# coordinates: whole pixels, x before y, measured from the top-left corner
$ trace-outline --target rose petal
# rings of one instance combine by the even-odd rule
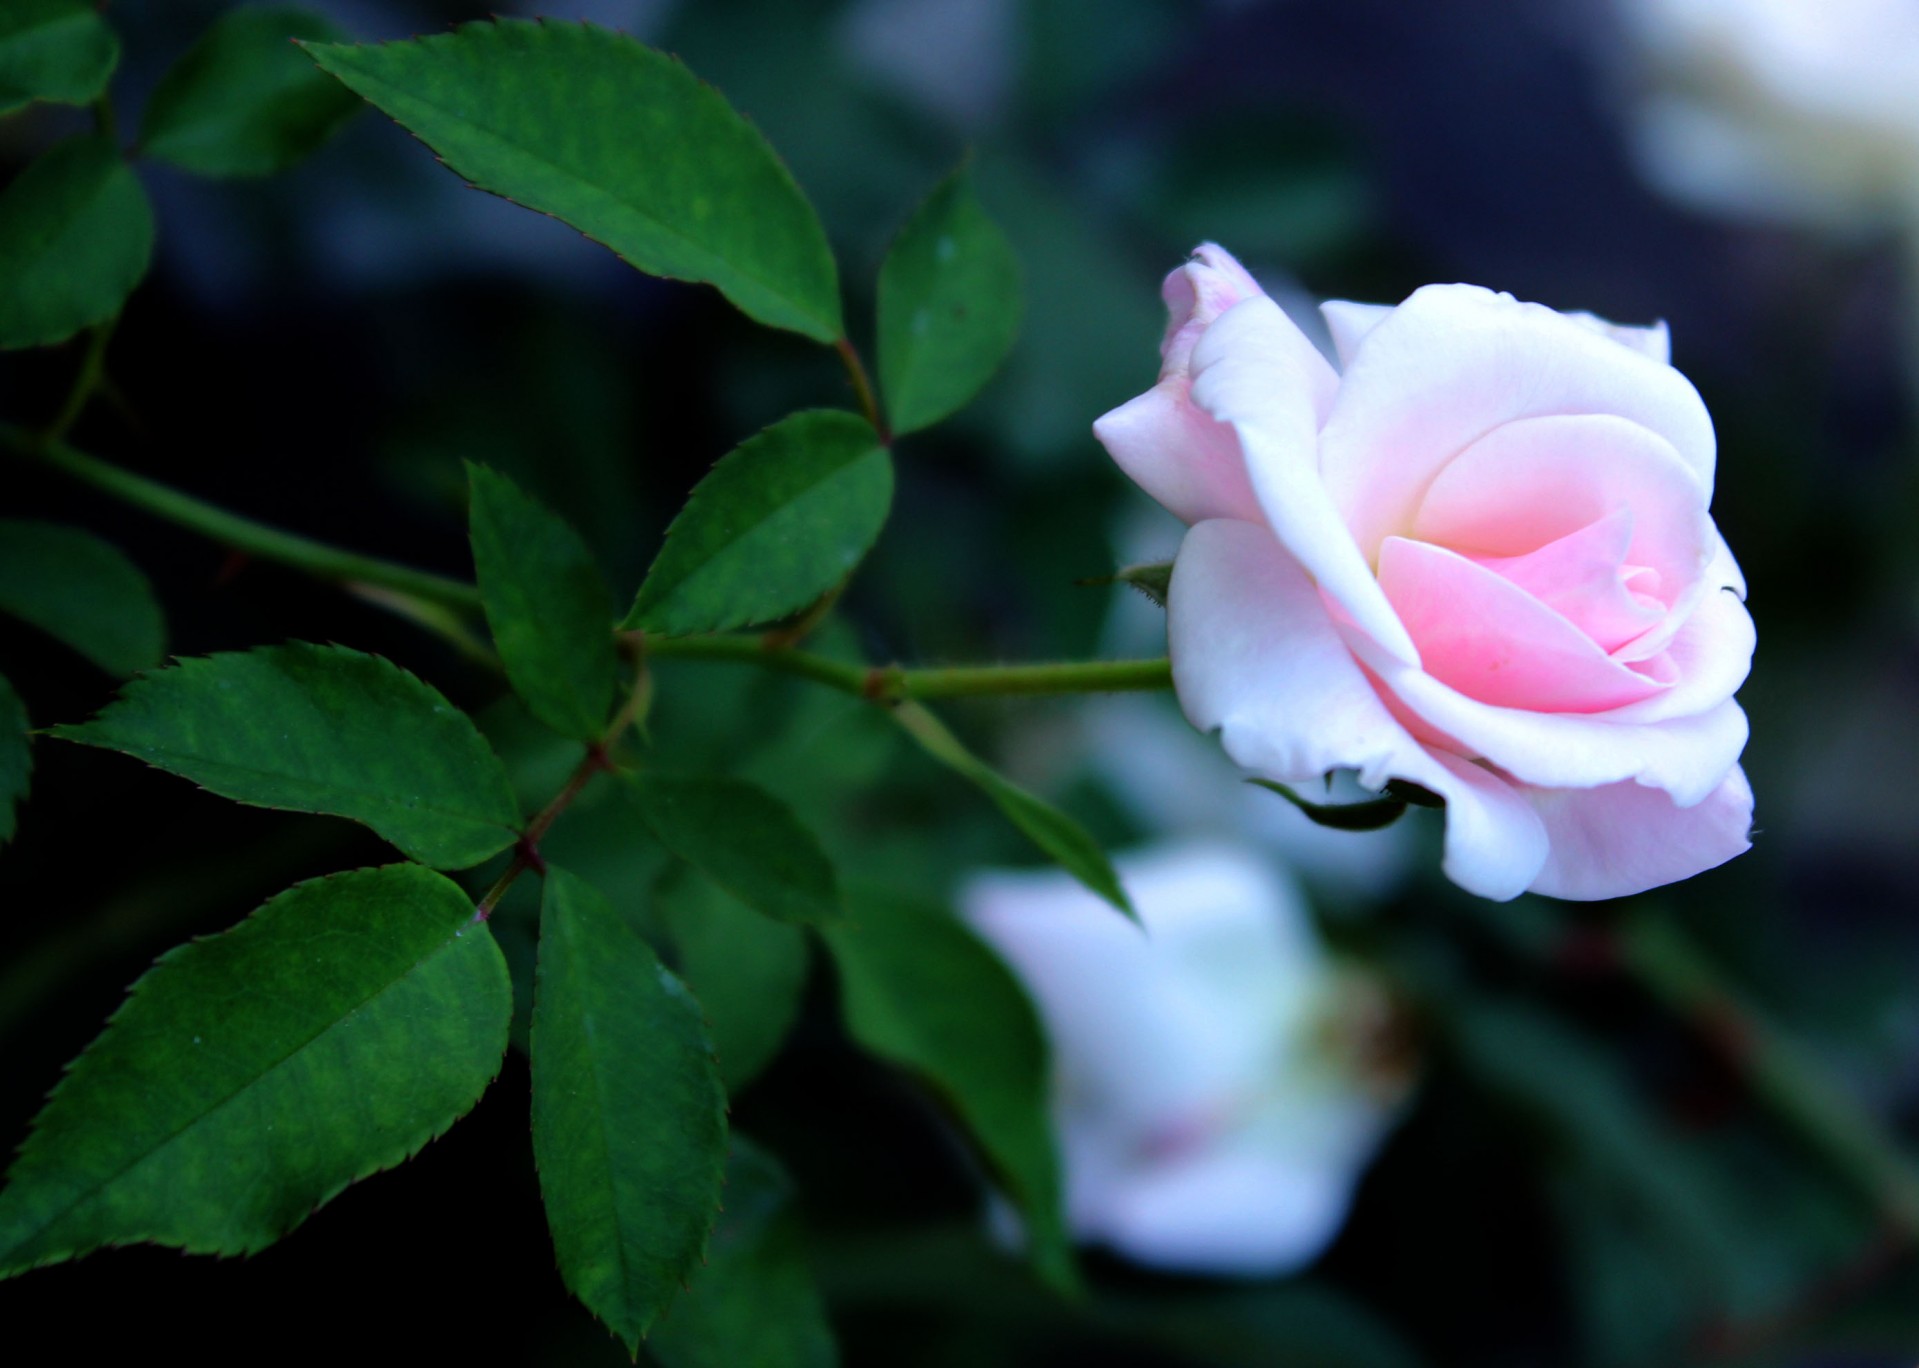
[[[1268,525],[1306,572],[1387,650],[1405,661],[1417,660],[1417,653],[1328,497],[1317,470],[1316,433],[1339,382],[1328,363],[1272,300],[1263,298],[1242,302],[1208,328],[1194,353],[1194,404],[1237,432],[1249,476]]]
[[[1582,790],[1526,789],[1550,836],[1551,850],[1532,891],[1563,898],[1586,900],[1624,896],[1686,878],[1724,863],[1749,849],[1754,795],[1742,770],[1736,766],[1704,800],[1690,807],[1677,807],[1665,793],[1632,782]]]
[[[1618,324],[1586,311],[1567,311],[1565,315],[1603,336],[1663,365],[1670,365],[1670,332],[1667,324],[1662,320],[1650,325]]]
[[[1649,723],[1698,714],[1732,696],[1746,680],[1756,644],[1756,632],[1748,610],[1730,586],[1709,592],[1673,637],[1667,651],[1676,675],[1673,687],[1659,695],[1622,708],[1609,715],[1612,721],[1624,723]]]
[[[1506,424],[1467,447],[1434,478],[1412,519],[1412,537],[1480,558],[1521,556],[1625,511],[1632,517],[1632,533],[1623,558],[1627,564],[1651,568],[1659,576],[1658,597],[1684,612],[1697,597],[1697,586],[1712,554],[1714,538],[1705,490],[1671,444],[1644,427],[1609,414],[1535,418]]]
[[[1700,801],[1716,788],[1744,748],[1749,729],[1743,711],[1730,698],[1694,714],[1643,720],[1629,710],[1648,707],[1646,702],[1604,714],[1551,714],[1484,703],[1470,698],[1428,674],[1389,656],[1362,634],[1346,628],[1344,637],[1381,683],[1413,715],[1463,753],[1482,758],[1520,782],[1551,788],[1588,788],[1630,780],[1666,791],[1682,806]]]
[[[1374,327],[1393,311],[1393,305],[1368,304],[1344,300],[1327,300],[1320,305],[1320,311],[1327,324],[1342,368],[1350,366],[1359,346]]]
[[[1524,555],[1510,557],[1468,556],[1470,560],[1515,585],[1575,626],[1605,652],[1642,636],[1666,615],[1666,605],[1650,595],[1662,581],[1657,571],[1643,567],[1627,572],[1627,557],[1633,535],[1633,515],[1629,508],[1624,508]]]
[[[1168,274],[1162,285],[1162,296],[1170,314],[1161,345],[1163,376],[1188,370],[1191,353],[1201,333],[1222,314],[1242,300],[1265,295],[1263,289],[1229,252],[1209,241],[1195,248],[1190,261]]]
[[[1501,426],[1524,418],[1572,414],[1609,414],[1637,423],[1668,440],[1710,495],[1715,442],[1711,422],[1695,390],[1681,374],[1549,309],[1468,285],[1421,288],[1370,332],[1350,362],[1320,437],[1320,466],[1328,489],[1364,555],[1371,557],[1386,535],[1409,533],[1421,498],[1436,475],[1464,448]],[[1254,471],[1254,483],[1270,516],[1272,503]]]
[[[1225,751],[1241,766],[1284,783],[1305,783],[1335,768],[1356,769],[1364,786],[1377,790],[1395,776],[1425,786],[1447,799],[1445,868],[1450,878],[1470,891],[1489,898],[1511,898],[1530,884],[1546,854],[1544,831],[1529,807],[1503,778],[1458,757],[1430,753],[1394,719],[1354,659],[1313,583],[1267,529],[1228,519],[1200,523],[1188,533],[1175,562],[1168,607],[1169,646],[1178,697],[1190,721],[1203,731],[1219,730]],[[1368,648],[1381,658],[1390,658],[1368,637]]]
[[[1188,378],[1177,373],[1095,421],[1093,432],[1116,462],[1147,494],[1188,524],[1214,517],[1262,520],[1236,433],[1192,405]]]
[[[1380,584],[1417,646],[1426,672],[1470,697],[1487,703],[1551,713],[1593,713],[1648,698],[1663,686],[1613,659],[1573,623],[1509,580],[1451,550],[1393,536],[1381,545]]]

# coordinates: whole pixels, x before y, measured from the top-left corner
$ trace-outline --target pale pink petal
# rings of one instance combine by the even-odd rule
[[[1566,315],[1592,330],[1661,364],[1670,364],[1670,334],[1668,326],[1663,320],[1650,325],[1635,325],[1617,324],[1586,311],[1569,311]]]
[[[1235,306],[1209,328],[1194,353],[1193,402],[1237,433],[1252,486],[1272,531],[1317,584],[1387,651],[1408,662],[1418,656],[1328,496],[1317,469],[1317,431],[1340,382],[1328,363],[1275,303],[1262,297]]]
[[[1749,729],[1743,711],[1730,698],[1695,714],[1648,721],[1631,717],[1631,707],[1595,715],[1545,713],[1478,702],[1422,671],[1391,658],[1362,634],[1346,629],[1343,637],[1407,712],[1461,753],[1485,760],[1522,783],[1551,788],[1587,788],[1630,780],[1667,791],[1681,806],[1699,801],[1716,788],[1744,748]]]
[[[1394,310],[1392,305],[1367,304],[1344,300],[1327,300],[1320,305],[1320,310],[1330,332],[1341,367],[1349,366],[1360,344],[1371,330]]]
[[[1549,415],[1602,414],[1628,419],[1668,440],[1709,496],[1715,453],[1712,424],[1695,390],[1681,374],[1559,313],[1469,285],[1421,288],[1370,332],[1348,367],[1320,441],[1320,466],[1327,488],[1364,554],[1371,557],[1385,536],[1411,533],[1414,515],[1431,481],[1466,447],[1507,423]],[[1255,471],[1254,485],[1271,514],[1271,503]]]
[[[1156,501],[1187,523],[1222,517],[1256,521],[1262,520],[1235,432],[1196,408],[1190,400],[1190,383],[1183,374],[1175,374],[1095,421],[1093,432],[1125,473]]]
[[[1679,808],[1664,792],[1630,783],[1583,790],[1526,790],[1550,836],[1551,850],[1532,891],[1564,898],[1586,900],[1624,896],[1683,879],[1724,863],[1750,848],[1753,793],[1742,770],[1736,766],[1701,803]]]
[[[1380,584],[1416,644],[1425,671],[1469,697],[1500,706],[1556,713],[1594,713],[1651,697],[1663,686],[1613,659],[1573,623],[1510,581],[1453,551],[1393,536],[1381,545]]]
[[[1435,477],[1413,518],[1413,536],[1478,558],[1520,556],[1624,511],[1631,515],[1633,532],[1624,557],[1627,564],[1650,569],[1656,577],[1633,585],[1666,603],[1675,611],[1629,645],[1613,647],[1616,658],[1629,661],[1657,654],[1705,591],[1705,577],[1717,537],[1707,510],[1707,494],[1670,443],[1636,423],[1603,414],[1538,418],[1506,424],[1467,448]]]
[[[1673,687],[1654,698],[1622,708],[1609,715],[1613,721],[1646,723],[1701,713],[1731,697],[1747,679],[1756,643],[1755,627],[1745,605],[1730,587],[1713,589],[1705,596],[1674,635],[1666,652],[1675,671]]]
[[[1264,295],[1264,291],[1232,255],[1209,241],[1196,248],[1190,261],[1168,274],[1162,285],[1162,296],[1168,308],[1168,322],[1162,341],[1162,376],[1186,372],[1197,337],[1224,312],[1243,300]]]
[[[1610,651],[1645,634],[1666,615],[1666,604],[1651,595],[1659,587],[1657,571],[1630,566],[1627,557],[1633,535],[1632,510],[1624,508],[1524,555],[1509,557],[1467,556],[1471,560],[1513,584],[1571,623],[1603,650]]]
[[[1432,754],[1396,721],[1357,664],[1311,580],[1265,527],[1215,519],[1190,530],[1175,562],[1168,607],[1169,648],[1178,697],[1189,719],[1202,731],[1218,730],[1227,753],[1241,766],[1282,783],[1306,783],[1337,767],[1357,770],[1363,785],[1376,791],[1396,776],[1427,787],[1448,800],[1445,871],[1459,885],[1488,898],[1510,898],[1529,885],[1545,855],[1544,833],[1527,804],[1503,778],[1457,757]],[[1369,649],[1388,659],[1368,637]]]

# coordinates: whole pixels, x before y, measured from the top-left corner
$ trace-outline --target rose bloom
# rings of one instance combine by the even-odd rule
[[[1635,110],[1637,151],[1649,178],[1675,197],[1704,208],[1842,229],[1896,219],[1919,208],[1919,6],[1905,0],[1622,0],[1619,9],[1641,65],[1641,91]]]
[[[1331,301],[1322,307],[1342,366],[1336,371],[1228,253],[1209,243],[1164,282],[1171,315],[1158,385],[1097,421],[1095,433],[1134,481],[1189,525],[1176,558],[1168,605],[1169,650],[1178,698],[1195,727],[1218,731],[1230,757],[1256,774],[1291,785],[1350,768],[1369,790],[1405,779],[1445,799],[1445,872],[1468,891],[1500,900],[1529,890],[1580,900],[1624,895],[1708,870],[1748,848],[1753,794],[1736,762],[1747,738],[1747,719],[1732,697],[1746,676],[1755,639],[1741,574],[1708,513],[1716,458],[1712,426],[1697,392],[1669,363],[1665,328],[1624,328],[1463,285],[1425,286],[1395,308]]]
[[[1062,1151],[1066,1219],[1077,1238],[1108,1246],[1138,1263],[1178,1271],[1250,1276],[1288,1273],[1317,1257],[1342,1226],[1358,1180],[1387,1129],[1409,1082],[1382,992],[1355,971],[1336,969],[1322,949],[1299,894],[1274,866],[1243,849],[1218,842],[1180,842],[1121,856],[1115,863],[1146,931],[1132,925],[1061,870],[987,871],[967,881],[958,899],[965,918],[1009,963],[1033,999],[1052,1048],[1052,1111]]]

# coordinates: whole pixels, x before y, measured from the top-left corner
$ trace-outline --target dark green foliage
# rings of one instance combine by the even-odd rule
[[[10,0],[0,11],[0,116],[34,99],[69,104],[85,104],[103,93],[120,53],[117,38],[93,5],[84,0]]]
[[[903,434],[929,426],[965,405],[994,373],[1016,340],[1021,315],[1020,266],[1009,242],[976,201],[967,169],[961,168],[935,189],[899,234],[880,272],[878,298],[879,371],[892,431]]]
[[[650,1337],[647,1350],[665,1368],[833,1368],[839,1358],[825,1309],[806,1261],[790,1180],[774,1159],[735,1135],[726,1167],[725,1212],[715,1229],[707,1262]]]
[[[886,520],[893,492],[892,460],[870,425],[850,412],[817,410],[792,415],[742,443],[713,466],[674,521],[624,625],[670,635],[714,632],[770,621],[805,608],[848,576],[877,538]]]
[[[361,46],[315,44],[308,49],[322,67],[424,140],[450,167],[476,185],[564,221],[650,274],[713,284],[745,313],[761,322],[830,343],[842,332],[837,273],[823,230],[799,188],[760,134],[678,61],[622,35],[584,24],[503,19],[411,41]]]
[[[807,937],[799,927],[758,913],[701,876],[689,872],[662,891],[658,907],[674,950],[679,974],[694,991],[704,1010],[726,1089],[734,1093],[751,1081],[777,1053],[798,1012],[808,969]]]
[[[849,1030],[863,1047],[923,1077],[953,1107],[1023,1214],[1035,1264],[1050,1283],[1065,1290],[1077,1284],[1072,1254],[1060,1211],[1060,1174],[1048,1110],[1048,1051],[1033,1005],[1010,972],[991,951],[943,909],[891,891],[863,886],[848,891],[849,922],[823,933],[840,975],[844,1015]]]
[[[975,783],[1036,846],[1093,892],[1131,918],[1136,914],[1103,849],[1081,825],[1053,806],[1011,782],[966,749],[935,715],[913,703],[896,706],[892,714],[929,755]]]
[[[17,805],[27,796],[32,766],[29,734],[30,722],[23,702],[5,676],[0,676],[0,843],[11,840],[17,828]]]
[[[54,344],[114,315],[147,271],[155,228],[145,193],[110,139],[97,134],[70,138],[45,152],[0,193],[0,349]]]
[[[144,574],[121,552],[86,531],[56,524],[0,519],[0,610],[25,620],[60,639],[111,674],[125,676],[160,665],[164,652],[165,628],[162,611]]]
[[[486,616],[505,669],[517,693],[538,718],[560,733],[584,741],[597,740],[604,731],[616,684],[611,602],[595,561],[581,538],[565,521],[520,491],[509,479],[483,467],[468,464],[471,545]]]
[[[471,1107],[497,1071],[506,1046],[512,994],[500,954],[463,891],[442,876],[413,864],[345,873],[297,885],[224,934],[177,947],[141,979],[105,1031],[72,1066],[38,1119],[0,1194],[0,1275],[68,1258],[108,1243],[151,1241],[201,1253],[248,1254],[271,1244],[354,1180],[407,1159]]]
[[[465,868],[511,844],[520,817],[502,765],[469,720],[436,690],[385,660],[341,647],[291,644],[193,659],[131,681],[114,701],[90,722],[53,729],[62,739],[122,751],[237,801],[259,806],[338,815],[362,822],[414,859],[442,868]]]
[[[530,1054],[533,1068],[533,1143],[547,1214],[562,1275],[570,1289],[636,1353],[649,1326],[699,1262],[718,1211],[726,1145],[725,1097],[696,1001],[595,889],[563,870],[551,868],[546,875]]]
[[[840,902],[834,869],[816,839],[786,805],[748,781],[716,776],[679,776],[648,771],[637,780],[634,789],[642,819],[661,844],[751,908],[766,915],[798,924],[820,925],[838,919]]]
[[[342,35],[326,20],[294,8],[248,5],[224,13],[160,81],[145,109],[141,129],[141,152],[190,171],[209,176],[257,176],[279,171],[298,162],[326,141],[362,105],[354,95],[314,68],[292,41],[334,39]]]

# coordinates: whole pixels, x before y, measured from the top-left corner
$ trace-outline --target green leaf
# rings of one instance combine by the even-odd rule
[[[68,1258],[105,1244],[150,1241],[197,1253],[248,1254],[270,1245],[350,1183],[409,1158],[471,1107],[500,1068],[512,999],[501,955],[458,885],[417,865],[398,865],[331,876],[294,886],[226,933],[177,947],[139,980],[104,1032],[72,1066],[37,1119],[0,1195],[0,1276]]]
[[[696,488],[671,526],[624,625],[669,635],[715,632],[773,620],[806,607],[846,578],[877,539],[888,515],[894,483],[890,456],[869,423],[848,412],[817,410],[794,414],[750,438],[718,461]]]
[[[1021,278],[1018,260],[1009,242],[977,202],[967,170],[962,167],[935,189],[900,233],[881,268],[878,293],[878,346],[881,383],[893,432],[903,434],[927,427],[963,407],[991,377],[1016,341],[1021,313]]]
[[[0,349],[54,344],[112,316],[143,277],[150,261],[154,227],[146,195],[110,139],[97,134],[71,138],[46,151],[0,193]]]
[[[30,721],[23,702],[5,676],[0,676],[0,844],[11,840],[17,829],[16,807],[27,796],[32,766],[29,731]]]
[[[1137,915],[1111,864],[1098,842],[1070,816],[1010,781],[966,749],[954,734],[933,714],[919,704],[908,702],[892,708],[892,717],[933,757],[983,789],[1007,818],[1041,850],[1093,892],[1132,919]]]
[[[582,741],[596,741],[604,730],[616,683],[611,604],[597,565],[582,539],[565,521],[520,491],[509,479],[481,466],[469,464],[471,543],[485,613],[510,682],[532,712],[555,731]]]
[[[1165,607],[1169,595],[1170,581],[1173,566],[1171,562],[1136,564],[1122,568],[1112,578],[1112,582],[1129,585],[1140,592],[1158,607]]]
[[[696,1001],[595,889],[563,870],[550,867],[546,875],[531,1046],[534,1150],[549,1223],[563,1277],[572,1291],[636,1353],[647,1328],[701,1260],[719,1208],[727,1138],[725,1097]]]
[[[165,628],[161,609],[144,574],[119,550],[82,529],[34,521],[0,519],[0,609],[53,635],[112,675],[127,676],[160,664],[164,653]]]
[[[787,806],[749,781],[716,776],[679,776],[649,771],[637,779],[634,792],[643,821],[663,846],[748,906],[768,916],[797,924],[818,925],[838,919],[841,910],[834,869],[817,841]]]
[[[661,891],[658,905],[675,953],[678,972],[701,1000],[728,1093],[735,1093],[752,1080],[777,1053],[797,1015],[808,971],[807,941],[801,928],[761,915],[700,876],[688,873]]]
[[[1315,823],[1331,829],[1362,832],[1382,829],[1395,823],[1407,811],[1408,801],[1392,796],[1345,803],[1323,804],[1304,799],[1288,786],[1269,780],[1251,777],[1247,782],[1277,794],[1285,799]]]
[[[797,1217],[792,1208],[792,1183],[775,1160],[735,1134],[726,1167],[725,1212],[714,1232],[708,1260],[647,1341],[648,1353],[665,1368],[834,1368],[839,1357],[822,1300],[807,1264]]]
[[[250,5],[224,13],[164,76],[144,109],[139,150],[183,169],[209,176],[259,176],[288,168],[319,147],[361,107],[361,102],[320,71],[294,46],[293,39],[334,39],[342,36],[331,23],[298,9]]]
[[[384,659],[344,648],[298,643],[191,659],[132,681],[92,721],[52,729],[62,739],[122,751],[244,804],[349,817],[365,824],[412,858],[443,869],[477,864],[515,841],[519,812],[502,764],[469,720],[434,689]]]
[[[506,19],[471,23],[446,34],[378,46],[310,45],[318,64],[409,129],[473,184],[560,219],[650,274],[711,283],[753,319],[830,343],[842,334],[836,267],[819,220],[788,172],[759,132],[677,60],[624,35],[583,24]]]
[[[119,58],[119,42],[94,5],[84,0],[9,0],[0,13],[0,115],[36,99],[69,104],[87,104],[102,94]]]
[[[945,910],[882,889],[860,887],[848,890],[849,922],[823,932],[841,978],[843,1009],[849,1032],[867,1049],[926,1078],[963,1120],[1024,1215],[1036,1265],[1049,1282],[1065,1290],[1077,1285],[1072,1253],[1060,1213],[1060,1173],[1048,1113],[1048,1057],[1043,1032],[1029,999],[1001,961]]]

